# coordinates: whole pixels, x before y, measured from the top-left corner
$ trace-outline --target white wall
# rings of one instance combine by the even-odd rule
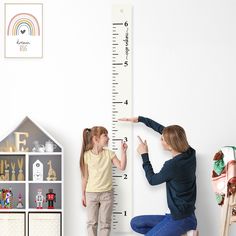
[[[176,123],[185,127],[190,143],[197,151],[197,177],[198,183],[197,214],[200,232],[202,236],[217,235],[219,230],[220,211],[211,188],[212,156],[222,145],[235,145],[236,141],[235,123],[236,117],[235,103],[236,99],[235,87],[236,39],[236,2],[225,0],[201,0],[195,1],[185,0],[145,0],[133,0],[133,54],[133,71],[134,115],[142,115],[150,117],[166,125]],[[0,135],[6,135],[27,115],[38,123],[65,146],[65,235],[78,236],[86,236],[86,212],[81,206],[81,194],[79,166],[79,158],[82,128],[100,124],[110,128],[111,124],[111,4],[123,1],[96,0],[68,0],[48,1],[44,0],[44,59],[5,59],[3,42],[0,48],[1,67],[0,82],[0,111]],[[143,214],[157,214],[166,212],[165,191],[164,186],[150,187],[144,177],[140,158],[136,154],[137,134],[148,140],[151,158],[156,171],[169,156],[161,150],[158,135],[138,124],[134,129],[134,148],[133,163],[134,167],[133,208],[134,215]],[[0,24],[0,38],[3,39],[3,24]],[[3,3],[1,3],[1,22],[3,22]],[[232,235],[236,233],[236,228],[233,226]]]

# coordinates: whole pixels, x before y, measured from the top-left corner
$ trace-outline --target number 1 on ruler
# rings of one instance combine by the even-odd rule
[[[112,228],[114,232],[126,232],[130,231],[130,222],[132,215],[132,146],[132,129],[130,124],[118,122],[117,119],[119,118],[132,116],[132,37],[132,7],[129,5],[114,5],[112,8],[112,150],[119,154],[120,152],[121,140],[126,141],[128,145],[127,154],[127,166],[124,172],[119,171],[115,166],[112,170],[113,178],[114,200],[113,209],[113,217]]]

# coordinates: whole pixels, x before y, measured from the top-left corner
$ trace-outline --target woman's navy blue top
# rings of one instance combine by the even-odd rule
[[[182,219],[189,216],[193,214],[195,209],[196,195],[196,157],[194,148],[189,147],[187,151],[184,152],[165,162],[162,168],[159,173],[154,173],[149,157],[148,153],[142,154],[143,164],[143,168],[145,172],[148,182],[152,185],[158,185],[162,183],[166,182],[167,200],[168,206],[170,210],[172,217],[177,220]],[[164,128],[164,126],[148,118],[143,117],[139,115],[138,121],[143,123],[157,132],[161,134]]]

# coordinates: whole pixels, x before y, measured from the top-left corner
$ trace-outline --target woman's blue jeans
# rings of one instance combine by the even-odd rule
[[[195,230],[197,226],[197,220],[194,213],[190,216],[183,219],[178,220],[174,220],[170,214],[165,214],[167,215],[146,215],[134,217],[131,221],[131,227],[134,231],[138,233],[143,234],[146,236],[180,236],[190,230]]]

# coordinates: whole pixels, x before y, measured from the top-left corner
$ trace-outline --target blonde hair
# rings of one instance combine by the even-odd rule
[[[181,126],[177,125],[172,125],[164,128],[163,131],[162,136],[163,134],[164,139],[169,146],[174,150],[181,153],[186,151],[190,146],[188,143],[185,131],[184,130]]]
[[[91,128],[85,128],[83,131],[83,138],[81,151],[80,158],[80,167],[82,176],[84,176],[85,172],[84,154],[87,151],[92,149],[94,144],[93,143],[93,137],[97,137],[99,138],[102,134],[106,134],[108,133],[107,129],[101,126],[95,126],[90,129]]]

